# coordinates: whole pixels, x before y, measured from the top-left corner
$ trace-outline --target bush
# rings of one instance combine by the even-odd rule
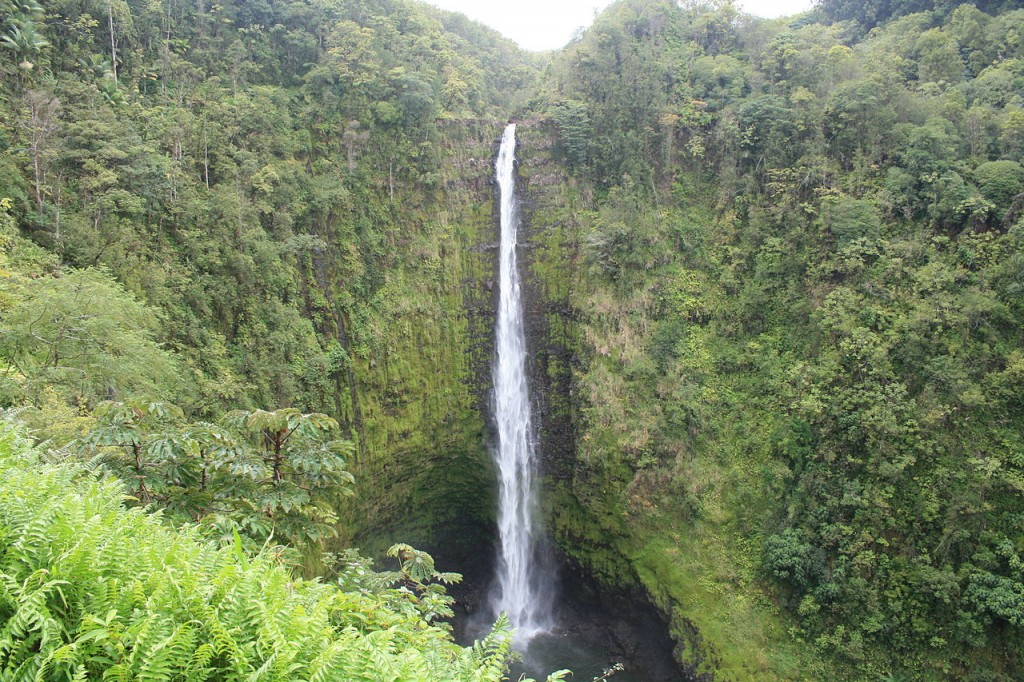
[[[802,590],[803,590],[819,579],[824,569],[824,557],[822,552],[800,538],[799,532],[793,529],[787,529],[783,533],[770,536],[766,539],[763,562],[764,568],[774,577]]]

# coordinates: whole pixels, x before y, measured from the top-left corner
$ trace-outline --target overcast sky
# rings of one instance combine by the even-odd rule
[[[525,48],[532,50],[558,49],[567,43],[576,29],[591,24],[595,12],[610,4],[610,0],[427,0],[431,4],[462,13],[496,29]],[[813,0],[738,0],[736,4],[750,13],[765,17],[774,17],[792,15],[810,8]]]

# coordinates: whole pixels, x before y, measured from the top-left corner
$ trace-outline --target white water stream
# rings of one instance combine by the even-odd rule
[[[496,334],[496,353],[493,369],[493,400],[498,439],[495,458],[499,474],[499,509],[498,520],[500,539],[497,580],[490,600],[494,612],[506,612],[516,632],[516,641],[521,644],[552,627],[551,596],[542,592],[540,573],[536,566],[536,530],[533,517],[536,504],[536,457],[526,370],[526,343],[523,325],[523,310],[516,252],[519,223],[518,204],[515,194],[515,125],[511,124],[505,129],[495,167],[500,196],[500,300],[497,313]]]

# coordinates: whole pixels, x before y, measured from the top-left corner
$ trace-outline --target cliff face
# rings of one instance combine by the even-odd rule
[[[494,519],[494,479],[487,447],[493,440],[490,400],[498,231],[492,164],[503,124],[496,121],[448,125],[439,166],[442,178],[435,189],[398,187],[395,205],[396,260],[387,278],[400,283],[404,295],[385,300],[387,325],[375,331],[382,342],[361,359],[356,347],[348,384],[339,387],[339,415],[359,439],[356,494],[343,514],[341,545],[352,542],[371,553],[398,539],[432,548],[460,564],[477,552],[490,552]],[[530,361],[528,367],[548,490],[543,501],[552,523],[567,513],[559,497],[572,488],[575,467],[577,410],[573,382],[586,360],[573,296],[581,292],[580,231],[590,199],[589,190],[570,176],[558,159],[551,125],[541,120],[519,124],[518,181],[523,222],[520,254]],[[555,534],[563,552],[573,556],[572,534]],[[346,336],[347,319],[337,311],[339,341],[355,346]],[[331,279],[325,283],[340,290],[345,282]]]
[[[533,391],[538,410],[545,486],[543,498],[547,528],[563,560],[566,583],[592,586],[605,600],[654,605],[675,643],[675,659],[695,679],[794,679],[820,663],[784,634],[785,620],[756,600],[745,602],[751,592],[735,581],[722,590],[732,564],[718,561],[719,545],[728,546],[726,531],[712,523],[699,524],[674,512],[688,477],[682,472],[669,476],[650,466],[649,416],[667,408],[659,403],[638,404],[633,384],[647,380],[636,360],[647,344],[665,284],[655,277],[633,290],[611,291],[595,260],[595,250],[608,219],[591,185],[569,173],[553,122],[538,119],[520,124],[519,172],[525,236],[523,251]],[[696,457],[693,451],[680,451],[681,461]],[[623,212],[626,229],[631,228],[629,211]]]
[[[591,584],[607,602],[621,604],[635,612],[653,604],[664,620],[676,645],[676,657],[694,679],[709,679],[717,664],[714,648],[704,641],[681,603],[661,583],[630,558],[631,550],[645,542],[640,527],[625,522],[626,497],[621,472],[595,468],[580,459],[580,442],[592,437],[582,413],[588,406],[580,382],[590,368],[593,349],[586,337],[586,325],[595,314],[591,307],[593,288],[588,279],[583,247],[594,213],[593,189],[568,173],[558,145],[553,122],[537,119],[520,125],[519,172],[524,227],[523,264],[526,274],[528,343],[532,353],[531,375],[534,398],[540,418],[540,439],[545,478],[544,506],[546,522],[563,561],[564,580],[573,583],[568,590]]]
[[[351,322],[339,311],[339,340],[350,345],[353,361],[347,385],[339,387],[339,413],[359,440],[356,494],[343,512],[340,546],[357,545],[367,554],[379,553],[392,541],[410,542],[434,553],[443,569],[462,571],[484,586],[493,551],[495,515],[494,477],[488,447],[493,440],[490,399],[498,233],[492,165],[503,124],[496,121],[447,125],[438,182],[431,186],[399,186],[384,214],[394,238],[394,259],[376,300],[385,322],[373,331],[380,342],[361,352],[346,331]],[[676,657],[693,675],[709,676],[721,666],[716,641],[703,637],[697,611],[701,602],[688,600],[690,582],[679,581],[679,572],[659,561],[672,548],[662,547],[636,486],[637,474],[626,453],[609,458],[593,457],[594,443],[607,437],[592,418],[591,372],[609,359],[596,350],[595,327],[631,323],[594,307],[598,286],[589,274],[586,242],[597,217],[593,189],[567,171],[552,123],[532,119],[518,124],[517,172],[522,214],[521,251],[530,375],[544,475],[542,502],[546,527],[561,562],[567,592],[589,593],[632,613],[650,603],[661,614],[676,645]],[[471,587],[455,591],[469,611],[479,596]],[[342,280],[327,282],[341,290]],[[379,200],[391,200],[386,189]]]
[[[490,546],[494,512],[493,487],[484,414],[489,387],[494,313],[492,304],[495,227],[492,218],[492,147],[500,122],[472,121],[445,125],[437,165],[440,174],[428,184],[397,185],[371,198],[382,205],[373,208],[387,228],[393,258],[384,283],[375,294],[372,340],[361,349],[345,330],[354,323],[342,298],[347,283],[335,274],[345,269],[327,266],[333,277],[318,282],[335,304],[330,321],[353,361],[347,385],[339,386],[338,413],[360,442],[355,463],[356,493],[342,513],[340,547],[354,545],[371,555],[399,540],[434,550],[449,567]]]
[[[531,359],[530,372],[539,425],[545,473],[552,480],[565,480],[571,476],[576,442],[572,381],[574,368],[581,362],[576,311],[571,296],[579,287],[581,273],[579,257],[579,212],[585,209],[587,198],[555,156],[555,132],[548,122],[533,120],[519,125],[519,190],[521,197],[523,232],[521,255],[524,272],[525,314]]]

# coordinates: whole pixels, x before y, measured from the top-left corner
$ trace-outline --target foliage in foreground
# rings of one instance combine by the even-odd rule
[[[235,529],[257,545],[275,538],[308,555],[320,553],[324,540],[335,535],[337,518],[332,509],[342,495],[349,494],[355,478],[346,469],[346,456],[352,451],[352,443],[337,438],[338,422],[321,413],[303,414],[294,408],[248,411],[236,410],[226,415],[217,423],[185,421],[182,409],[168,403],[140,401],[106,402],[97,406],[94,426],[77,445],[84,455],[96,453],[106,469],[125,482],[135,501],[143,505],[151,504],[165,510],[173,520],[199,522],[229,535]]]
[[[171,530],[155,515],[121,506],[126,491],[120,482],[95,476],[81,466],[44,463],[9,424],[0,423],[0,676],[6,680],[368,680],[501,680],[511,644],[503,626],[472,648],[458,648],[443,627],[431,625],[417,595],[418,572],[403,569],[395,575],[402,587],[395,589],[393,580],[346,579],[346,588],[298,579],[270,553],[246,556],[239,543],[221,548],[202,541],[195,529]],[[400,547],[395,553],[405,561],[409,552]]]

